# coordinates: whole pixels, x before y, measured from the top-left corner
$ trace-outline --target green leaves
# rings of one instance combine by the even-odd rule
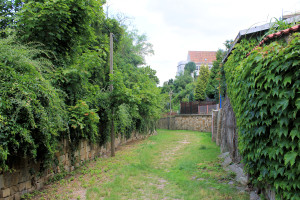
[[[58,149],[57,145],[62,136],[70,139],[72,144],[77,144],[80,139],[85,138],[92,142],[105,143],[109,135],[111,120],[116,119],[116,130],[128,137],[134,130],[147,133],[154,130],[156,120],[160,117],[161,107],[161,100],[160,91],[156,86],[159,82],[155,71],[148,67],[139,67],[145,63],[144,55],[153,54],[152,45],[147,40],[146,35],[139,35],[137,31],[128,31],[115,19],[105,18],[102,6],[106,1],[90,0],[21,1],[6,1],[0,3],[1,13],[5,13],[5,20],[0,22],[0,29],[8,26],[13,28],[18,37],[4,39],[0,39],[0,169],[8,169],[7,162],[17,157],[27,157],[35,159],[40,159],[45,163],[49,163]],[[115,88],[111,93],[108,88],[110,84],[109,69],[109,32],[114,32],[115,37],[114,46],[114,67],[115,73],[112,77]],[[116,114],[112,117],[113,110]],[[24,43],[29,45],[20,45]]]
[[[5,136],[0,138],[0,144],[4,150],[6,157],[2,156],[0,168],[7,168],[6,164],[7,160],[17,157],[29,157],[35,159],[39,159],[38,155],[46,159],[50,158],[53,155],[56,148],[58,135],[67,129],[67,117],[64,103],[60,95],[60,91],[53,87],[46,78],[52,71],[49,61],[42,59],[36,59],[43,51],[16,43],[14,38],[10,38],[0,40],[0,91],[1,101],[0,115],[5,119],[5,123],[0,122],[0,135]]]
[[[291,164],[289,165],[293,166],[295,163],[295,161],[298,154],[297,152],[288,152],[286,155],[285,153],[284,160],[285,165]]]
[[[205,94],[207,83],[208,83],[209,75],[209,70],[208,66],[206,66],[202,65],[200,68],[199,75],[197,79],[197,81],[195,91],[195,100],[200,101],[201,101],[205,100],[206,96],[206,92]]]
[[[226,76],[227,80],[228,92],[236,117],[239,133],[239,144],[246,166],[250,166],[247,171],[253,178],[253,183],[260,187],[265,187],[266,182],[276,189],[276,194],[286,199],[298,199],[300,184],[295,182],[300,175],[299,164],[300,140],[299,122],[300,102],[300,74],[299,67],[300,33],[295,33],[287,40],[275,41],[255,50],[245,59],[244,53],[251,50],[252,40],[243,40],[238,44],[225,65]]]

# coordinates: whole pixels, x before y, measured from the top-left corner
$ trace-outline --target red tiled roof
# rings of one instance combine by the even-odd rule
[[[189,51],[188,54],[188,61],[191,61],[197,64],[212,64],[216,59],[216,51]]]
[[[251,53],[251,52],[255,50],[259,47],[260,47],[266,42],[269,40],[274,39],[280,37],[284,35],[288,35],[290,33],[300,31],[300,24],[295,26],[294,26],[288,29],[283,30],[276,33],[275,33],[268,35],[263,39],[261,41],[256,47],[249,52],[246,56],[247,58]]]

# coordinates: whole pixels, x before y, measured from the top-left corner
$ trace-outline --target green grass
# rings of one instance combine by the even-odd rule
[[[240,200],[245,199],[249,199],[249,194],[238,191],[234,185],[226,184],[234,178],[233,174],[225,172],[220,165],[221,161],[218,157],[220,150],[211,140],[211,134],[192,131],[181,131],[158,130],[158,135],[152,136],[143,141],[117,152],[115,158],[101,158],[80,169],[75,177],[70,181],[59,181],[60,186],[52,186],[58,190],[50,190],[43,193],[48,195],[42,195],[47,199],[55,199],[59,198],[64,199],[81,199],[75,191],[82,190],[87,200],[102,199],[108,200],[127,199],[198,199],[235,199]],[[63,189],[59,190],[61,186],[69,189]],[[56,192],[55,197],[52,192]]]
[[[177,131],[159,130],[157,135],[151,137],[134,150],[134,158],[132,158],[133,163],[121,167],[114,176],[113,181],[102,184],[97,187],[88,188],[87,193],[87,199],[91,200],[96,198],[113,199],[249,199],[247,194],[239,193],[231,186],[226,184],[232,177],[223,170],[220,165],[220,160],[218,159],[219,149],[211,140],[210,133],[204,133],[188,131]]]

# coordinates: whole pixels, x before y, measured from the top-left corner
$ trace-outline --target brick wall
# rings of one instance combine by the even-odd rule
[[[44,170],[41,170],[41,163],[35,163],[26,159],[21,158],[13,162],[13,172],[0,172],[0,200],[19,200],[23,194],[38,190],[42,188],[48,180],[56,174],[64,170],[68,172],[73,171],[75,167],[79,167],[84,161],[92,160],[96,157],[103,157],[110,154],[110,144],[109,142],[102,146],[96,144],[92,144],[85,140],[79,141],[78,150],[71,152],[69,143],[66,139],[61,142],[61,148],[59,152],[55,155],[58,161],[58,165],[53,164],[52,168]],[[119,134],[115,142],[115,148],[122,144],[135,140],[142,139],[149,135],[142,135],[137,133],[133,133],[131,138],[127,139]]]
[[[163,129],[178,130],[190,130],[204,132],[211,132],[212,130],[212,115],[201,114],[199,115],[177,115],[160,119],[157,124],[157,128]]]

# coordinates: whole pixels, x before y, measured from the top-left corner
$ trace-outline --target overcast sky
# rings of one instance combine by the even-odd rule
[[[189,50],[200,51],[216,51],[220,48],[224,48],[223,43],[229,39],[234,39],[240,30],[247,29],[253,26],[261,25],[269,22],[274,17],[278,18],[283,14],[290,14],[300,10],[300,0],[253,0],[249,1],[237,0],[107,0],[108,10],[109,15],[111,16],[117,13],[121,13],[131,18],[132,25],[142,33],[146,34],[149,42],[153,44],[155,55],[146,58],[147,64],[157,71],[157,75],[160,80],[160,85],[171,78],[175,78],[178,62],[187,59],[187,54]]]

